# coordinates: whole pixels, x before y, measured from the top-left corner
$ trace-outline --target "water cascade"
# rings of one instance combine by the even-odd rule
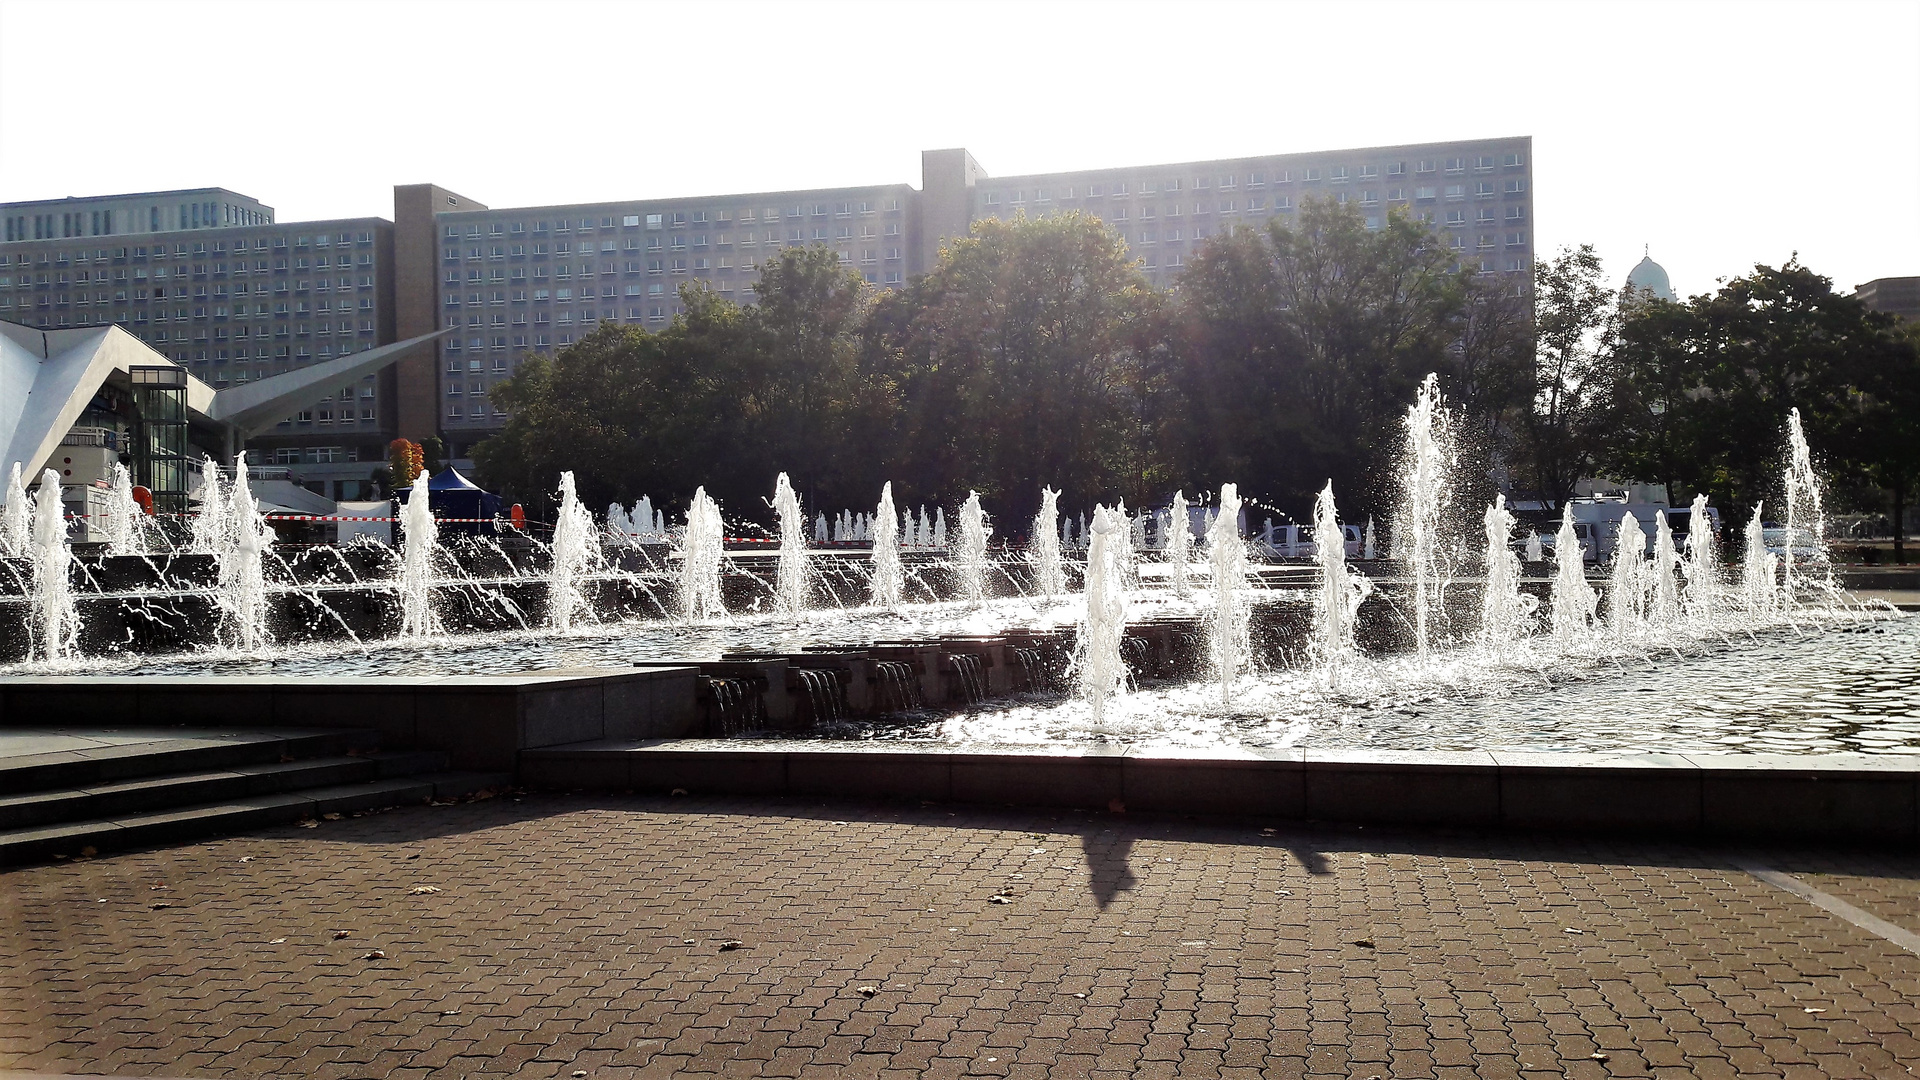
[[[1637,519],[1629,510],[1623,516],[1618,526],[1609,592],[1610,618],[1615,637],[1628,638],[1645,629],[1647,616],[1647,583],[1646,536]]]
[[[69,571],[71,559],[58,472],[46,469],[32,506],[30,551],[31,558],[29,656],[51,661],[67,657],[77,646],[80,619],[72,593]]]
[[[680,553],[682,561],[678,584],[678,595],[682,617],[691,620],[723,617],[725,613],[720,581],[724,539],[724,528],[719,509],[702,487],[697,488],[690,504]]]
[[[1679,560],[1670,525],[1664,510],[1655,510],[1655,525],[1654,562],[1648,569],[1650,590],[1648,616],[1653,626],[1670,629],[1676,626],[1680,618],[1681,598],[1677,569]]]
[[[1032,548],[1030,555],[1034,565],[1034,587],[1037,594],[1046,598],[1065,592],[1065,583],[1061,560],[1057,499],[1059,494],[1057,490],[1043,487],[1042,504],[1034,519],[1031,530]]]
[[[33,507],[21,479],[21,464],[16,461],[11,464],[4,505],[0,510],[0,557],[25,557],[31,552],[33,527],[32,521]]]
[[[420,637],[438,633],[440,628],[432,610],[431,595],[435,551],[438,545],[437,526],[431,509],[428,474],[423,470],[415,479],[408,499],[401,511],[403,531],[400,573],[400,594],[402,617],[401,636]]]
[[[1315,557],[1321,572],[1321,587],[1315,598],[1312,653],[1317,667],[1324,671],[1330,684],[1338,683],[1340,669],[1357,655],[1355,632],[1359,607],[1372,592],[1372,582],[1363,575],[1348,570],[1344,541],[1330,542],[1322,538],[1342,536],[1332,485],[1330,480],[1315,501],[1313,534],[1317,542]]]
[[[226,529],[217,551],[222,643],[248,653],[259,650],[268,643],[268,600],[264,577],[264,561],[275,536],[259,511],[249,489],[247,465],[243,458],[236,461],[227,506]]]
[[[783,614],[797,615],[805,609],[808,589],[808,567],[804,529],[805,519],[796,494],[786,473],[782,472],[777,478],[773,507],[779,519],[779,545],[776,574],[775,595],[778,610]],[[816,524],[815,535],[824,540],[828,519],[821,513]],[[844,528],[840,527],[835,539],[844,539]]]
[[[1708,511],[1707,496],[1700,494],[1694,497],[1690,510],[1689,529],[1684,549],[1685,565],[1684,607],[1691,618],[1701,621],[1712,620],[1720,611],[1722,586],[1719,547]]]
[[[1596,611],[1598,596],[1585,579],[1584,554],[1573,520],[1572,505],[1563,504],[1563,517],[1556,537],[1555,550],[1556,571],[1551,594],[1551,626],[1554,639],[1563,649],[1588,636]]]
[[[196,552],[219,555],[225,551],[230,539],[229,515],[231,494],[223,482],[220,468],[210,456],[203,456],[201,471],[200,507],[192,522],[191,549]]]
[[[1835,588],[1825,540],[1826,526],[1821,486],[1811,461],[1810,449],[1804,435],[1799,409],[1792,408],[1788,418],[1789,460],[1785,475],[1786,509],[1786,536],[1782,545],[1783,589],[1790,602],[1797,598],[1798,579],[1804,575],[1796,574],[1796,559],[1808,563],[1808,569],[1821,574],[1817,581],[1808,573],[1807,583],[1831,593]]]
[[[1516,519],[1507,508],[1504,495],[1497,495],[1483,516],[1485,546],[1484,557],[1486,580],[1482,598],[1480,640],[1484,646],[1497,652],[1504,651],[1529,634],[1537,601],[1520,590],[1521,564],[1510,545]]]
[[[892,610],[900,605],[904,579],[899,549],[899,537],[891,485],[890,481],[884,483],[874,520],[871,561],[871,603]]]
[[[1394,522],[1393,554],[1406,562],[1412,583],[1417,649],[1422,658],[1428,655],[1433,633],[1433,622],[1444,615],[1443,600],[1449,571],[1442,534],[1451,494],[1452,443],[1449,416],[1445,409],[1435,374],[1428,374],[1406,419],[1407,443],[1402,479],[1403,505]]]
[[[1219,507],[1208,536],[1209,558],[1212,575],[1211,588],[1214,603],[1210,626],[1209,656],[1221,689],[1221,705],[1231,706],[1233,680],[1251,657],[1251,603],[1246,588],[1248,573],[1247,552],[1237,530],[1241,504],[1235,484],[1224,484],[1221,489]]]
[[[1756,503],[1751,519],[1745,529],[1745,547],[1742,570],[1742,590],[1744,607],[1748,617],[1756,620],[1766,618],[1775,612],[1779,596],[1777,585],[1777,557],[1766,547],[1762,514],[1764,503]]]
[[[959,513],[960,544],[954,561],[960,587],[960,597],[971,607],[978,607],[984,602],[987,544],[991,528],[982,509],[977,492],[970,491]],[[943,513],[936,523],[936,543],[945,545]]]
[[[1087,613],[1079,629],[1076,662],[1080,692],[1090,705],[1093,723],[1097,728],[1103,721],[1110,700],[1125,692],[1127,671],[1121,654],[1127,615],[1127,597],[1112,557],[1114,539],[1126,530],[1125,522],[1104,508],[1097,508],[1089,537],[1085,581]]]
[[[1174,493],[1171,507],[1168,532],[1165,544],[1167,562],[1170,568],[1170,585],[1176,595],[1184,597],[1189,589],[1188,579],[1193,539],[1188,505],[1183,491]]]

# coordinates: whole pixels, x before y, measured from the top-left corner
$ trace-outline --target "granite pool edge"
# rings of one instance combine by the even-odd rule
[[[1558,831],[1908,845],[1920,842],[1920,759],[1863,755],[1718,755],[1417,751],[1326,749],[1176,751],[1098,746],[995,746],[894,742],[654,739],[605,740],[521,750],[517,776],[522,786],[544,789],[919,801],[1216,815],[1276,821],[1533,831]]]

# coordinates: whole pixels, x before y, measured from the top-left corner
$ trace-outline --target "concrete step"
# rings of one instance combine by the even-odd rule
[[[428,751],[321,757],[304,760],[235,766],[230,769],[173,774],[83,787],[50,789],[0,797],[0,829],[18,829],[75,821],[103,819],[172,807],[201,804],[437,771],[446,768],[446,754]]]
[[[351,729],[288,729],[253,731],[211,728],[202,730],[154,729],[152,739],[83,749],[0,759],[0,791],[15,795],[36,791],[90,787],[140,778],[192,772],[218,771],[239,766],[371,751],[378,747],[377,732]]]
[[[324,786],[297,791],[248,796],[150,812],[0,831],[0,865],[13,865],[53,857],[72,857],[92,848],[98,851],[175,842],[316,818],[329,813],[345,813],[456,798],[482,790],[510,786],[511,775],[455,772],[441,772]]]

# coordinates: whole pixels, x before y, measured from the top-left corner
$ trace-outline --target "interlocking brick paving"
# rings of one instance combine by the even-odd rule
[[[536,796],[382,814],[0,874],[0,1069],[125,1074],[339,1077],[514,1076],[1340,1076],[1344,1077],[1899,1076],[1920,1062],[1920,958],[1732,867],[1736,857],[1800,873],[1908,926],[1920,858],[1903,854],[1721,850],[1642,842],[1278,827],[1132,815],[792,801]]]

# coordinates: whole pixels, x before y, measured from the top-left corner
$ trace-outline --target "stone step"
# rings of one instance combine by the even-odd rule
[[[216,771],[240,766],[346,754],[377,749],[379,742],[376,732],[353,729],[286,729],[251,731],[214,728],[190,729],[153,729],[151,739],[73,750],[0,759],[0,791],[15,795],[36,791],[89,787],[141,778],[199,771]]]
[[[77,856],[92,848],[98,851],[173,842],[288,823],[332,813],[344,813],[455,798],[481,790],[510,786],[511,775],[461,772],[440,772],[414,776],[394,777],[287,792],[250,796],[144,813],[27,828],[0,830],[0,865],[14,865],[50,857]]]
[[[240,765],[229,769],[178,773],[81,787],[59,788],[0,796],[0,829],[19,829],[68,822],[110,818],[178,806],[200,804],[438,771],[447,767],[446,755],[438,751],[376,753],[357,756],[332,756],[293,761]]]

